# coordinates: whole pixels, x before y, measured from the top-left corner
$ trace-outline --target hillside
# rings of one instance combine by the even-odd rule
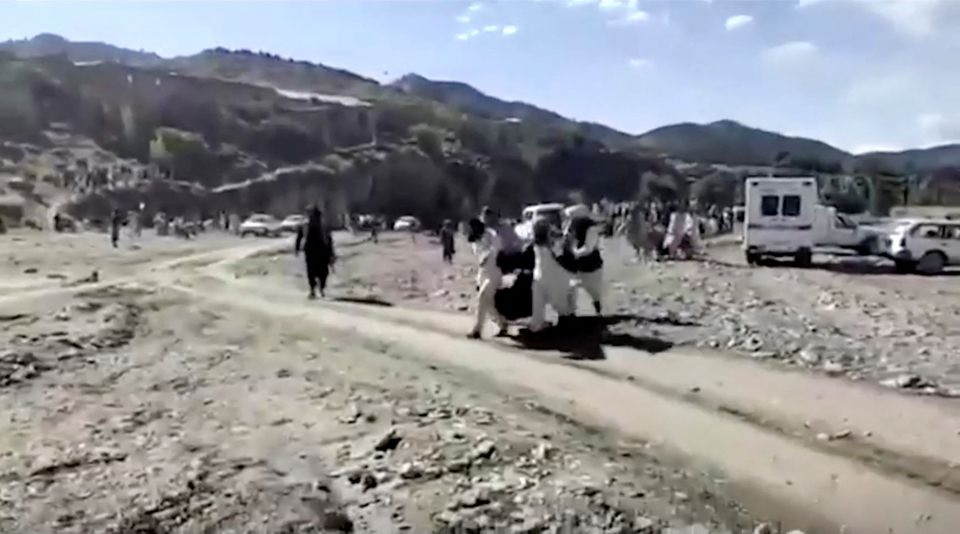
[[[725,120],[706,124],[685,123],[661,127],[640,135],[637,140],[640,145],[684,160],[733,165],[770,165],[779,156],[789,154],[791,159],[813,159],[830,164],[843,163],[852,158],[850,154],[820,141],[797,137],[791,137],[776,133],[749,127],[734,121]]]
[[[634,139],[631,135],[600,124],[577,121],[524,102],[502,100],[484,93],[466,83],[451,81],[435,81],[416,74],[407,74],[389,85],[408,94],[436,101],[476,116],[500,121],[517,120],[529,125],[560,128],[617,148],[627,148],[633,144]]]
[[[50,34],[28,40],[7,42],[0,50],[0,149],[0,196],[8,177],[21,188],[24,177],[69,189],[61,194],[78,197],[72,208],[81,216],[100,217],[112,207],[147,200],[152,209],[199,216],[212,210],[267,211],[283,215],[313,202],[324,202],[329,213],[379,212],[391,216],[414,214],[430,224],[442,217],[462,218],[489,204],[514,214],[527,202],[572,198],[628,200],[643,192],[668,199],[685,194],[687,179],[666,161],[666,157],[698,163],[724,163],[730,166],[767,166],[779,157],[786,165],[812,169],[871,166],[926,173],[920,183],[954,184],[955,175],[942,172],[930,179],[937,166],[960,165],[960,146],[856,157],[824,143],[751,128],[731,121],[667,126],[636,137],[598,124],[578,122],[526,103],[503,101],[458,82],[435,82],[411,74],[388,86],[344,70],[255,51],[215,49],[170,60],[101,43],[74,43]]]
[[[0,51],[7,52],[22,58],[35,58],[47,56],[65,55],[70,61],[82,63],[110,61],[136,66],[156,66],[164,62],[163,58],[156,54],[148,52],[131,50],[99,42],[85,42],[71,41],[54,34],[39,34],[31,39],[0,41]]]
[[[872,152],[857,156],[857,161],[866,164],[875,164],[883,170],[905,173],[920,172],[945,167],[960,167],[960,144],[952,144],[923,149],[915,149],[898,152]]]

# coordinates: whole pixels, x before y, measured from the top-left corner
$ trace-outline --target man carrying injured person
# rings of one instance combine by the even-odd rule
[[[529,328],[531,332],[540,332],[546,328],[546,308],[548,304],[559,315],[559,326],[575,313],[575,294],[572,285],[573,274],[562,267],[554,255],[552,248],[552,226],[547,218],[539,218],[534,222],[533,229],[535,261],[532,288],[532,314]]]
[[[507,322],[497,311],[495,307],[496,293],[502,282],[503,274],[497,263],[497,258],[502,248],[501,240],[495,231],[478,219],[471,219],[469,223],[469,231],[468,240],[472,245],[474,252],[478,259],[476,315],[474,326],[467,337],[473,339],[480,339],[488,314],[499,328],[498,336],[503,336],[507,334]]]
[[[599,247],[600,243],[600,226],[594,220],[588,206],[581,204],[565,208],[566,228],[564,233],[566,253],[570,256],[570,263],[580,284],[591,298],[597,315],[602,314],[603,280],[603,261]]]

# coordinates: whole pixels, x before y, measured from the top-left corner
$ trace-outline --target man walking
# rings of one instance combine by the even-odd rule
[[[111,243],[113,248],[117,248],[120,234],[120,229],[123,223],[123,217],[119,209],[114,209],[110,221]]]
[[[309,289],[308,298],[312,299],[316,298],[316,293],[319,286],[320,297],[325,297],[326,282],[332,265],[336,261],[332,239],[323,222],[322,212],[314,206],[310,211],[307,224],[298,228],[295,246],[295,254],[299,253],[301,246],[304,253]]]
[[[455,252],[455,229],[452,221],[448,219],[444,221],[440,231],[440,238],[442,249],[443,259],[445,263],[452,264]]]
[[[599,248],[601,239],[600,229],[587,206],[581,204],[566,208],[567,227],[565,233],[566,247],[566,253],[572,258],[570,262],[574,268],[581,287],[587,292],[592,300],[596,315],[602,315],[603,285],[603,259]]]

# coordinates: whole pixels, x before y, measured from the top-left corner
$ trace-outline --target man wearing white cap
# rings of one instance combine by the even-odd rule
[[[565,233],[565,238],[569,253],[572,257],[571,263],[576,272],[576,277],[584,289],[590,296],[593,302],[595,310],[598,315],[602,313],[603,281],[603,260],[599,249],[600,241],[600,227],[592,217],[589,208],[585,205],[579,204],[565,208],[564,212],[567,222]]]

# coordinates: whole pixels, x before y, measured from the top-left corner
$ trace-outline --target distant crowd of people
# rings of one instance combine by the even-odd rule
[[[714,207],[698,210],[685,203],[630,203],[593,205],[577,204],[564,208],[559,221],[542,217],[532,220],[532,234],[525,240],[519,237],[513,221],[503,219],[490,207],[485,208],[462,228],[477,259],[475,320],[467,336],[480,339],[486,324],[493,321],[499,335],[506,335],[511,321],[527,318],[528,330],[535,334],[547,328],[548,310],[553,310],[561,325],[576,315],[579,289],[586,293],[597,316],[604,312],[604,259],[601,245],[603,236],[623,235],[641,258],[648,256],[682,259],[697,255],[702,234],[729,231],[734,222],[731,210]],[[296,255],[303,251],[309,299],[326,296],[327,280],[337,260],[331,230],[318,206],[306,211],[306,222],[297,229],[294,250]],[[236,233],[241,225],[239,215],[222,212],[202,223],[191,222],[181,217],[170,218],[162,212],[154,216],[152,223],[158,236],[172,235],[189,238],[209,228]],[[131,239],[139,238],[143,227],[143,205],[139,209],[126,212],[114,209],[108,222],[111,246],[118,247],[122,227],[129,226]],[[457,252],[458,227],[452,220],[444,220],[437,231],[443,263],[452,264]],[[348,218],[348,226],[357,233],[362,227],[370,231],[369,239],[376,243],[384,219],[372,216]],[[420,230],[418,224],[408,228],[412,236]],[[59,215],[55,215],[55,226],[60,227]]]

